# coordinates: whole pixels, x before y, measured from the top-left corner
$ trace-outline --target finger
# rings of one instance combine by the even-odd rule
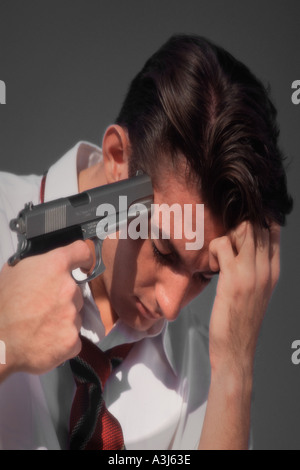
[[[233,248],[235,252],[236,256],[240,251],[245,239],[247,231],[247,222],[245,221],[238,225],[238,227],[230,232],[229,236],[232,242]]]
[[[75,292],[73,298],[73,302],[75,306],[77,311],[79,312],[82,310],[84,303],[84,301],[82,291],[79,285],[78,286],[74,280],[75,286],[76,284]]]
[[[280,251],[280,243],[281,231],[281,227],[276,223],[272,223],[270,226],[269,230],[270,234],[270,258],[272,259],[275,254]]]
[[[257,255],[258,258],[266,258],[269,262],[270,258],[270,234],[269,229],[265,228],[261,229],[258,229],[255,234],[255,240]]]
[[[235,244],[238,256],[246,265],[250,267],[255,265],[255,257],[256,253],[255,238],[253,226],[250,222],[247,221],[242,224],[238,228],[235,232]]]
[[[255,237],[256,255],[255,259],[256,265],[256,272],[257,280],[260,286],[264,288],[269,285],[271,277],[271,273],[270,250],[270,236],[269,229],[259,229],[257,228],[255,232]]]
[[[280,238],[281,230],[279,224],[273,223],[270,227],[270,243],[269,254],[271,261],[271,274],[273,288],[275,286],[279,278],[280,272]]]
[[[84,300],[81,288],[77,285],[75,281],[73,281],[75,287],[74,290],[73,296],[71,300],[72,303],[75,309],[74,316],[74,325],[79,333],[82,325],[82,317],[81,313],[80,313],[82,309],[84,304]]]
[[[96,261],[95,245],[93,241],[91,240],[86,240],[85,242],[86,244],[89,248],[91,252],[93,260],[92,265],[87,268],[82,267],[82,266],[80,267],[81,271],[85,274],[89,274],[93,269],[95,267]]]
[[[70,352],[68,359],[70,359],[77,356],[80,352],[82,348],[82,342],[80,338],[80,335],[79,335],[76,337],[76,341],[75,341],[71,351]]]
[[[78,313],[75,318],[74,323],[75,326],[79,334],[82,324],[82,317],[80,313]]]
[[[235,255],[232,244],[231,240],[228,236],[225,236],[212,240],[209,246],[209,261],[210,269],[215,272],[219,271],[223,271],[229,269],[235,257]]]
[[[88,246],[85,242],[81,241],[77,241],[65,247],[65,253],[67,260],[68,268],[72,271],[78,268],[82,268],[88,271],[92,268],[93,264],[93,258],[92,253]]]

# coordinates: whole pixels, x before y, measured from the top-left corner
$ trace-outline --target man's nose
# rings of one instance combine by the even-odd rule
[[[185,301],[188,293],[190,280],[188,275],[181,274],[177,273],[172,273],[166,277],[163,281],[156,283],[156,300],[159,306],[160,311],[168,321],[173,321],[175,320],[186,303]]]

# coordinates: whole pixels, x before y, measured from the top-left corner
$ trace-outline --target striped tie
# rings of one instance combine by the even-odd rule
[[[105,383],[113,369],[119,365],[131,349],[132,344],[124,344],[103,352],[89,340],[81,335],[82,349],[78,356],[70,360],[70,364],[77,387],[71,410],[70,421],[70,450],[118,450],[125,449],[122,430],[119,422],[106,408],[103,398],[103,391]]]

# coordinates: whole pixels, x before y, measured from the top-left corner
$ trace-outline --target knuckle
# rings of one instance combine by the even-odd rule
[[[74,344],[73,355],[75,356],[79,355],[79,352],[80,354],[82,348],[82,344],[80,340],[79,341],[79,337],[78,339],[75,345]]]
[[[271,274],[270,270],[270,266],[267,264],[261,268],[259,274],[259,281],[262,287],[265,288],[270,284],[270,274]]]
[[[231,242],[228,236],[224,236],[219,238],[215,240],[214,240],[216,244],[220,250],[226,250],[230,248],[231,246]]]
[[[76,345],[78,345],[79,338],[77,330],[74,328],[73,332],[70,335],[69,344],[72,349],[76,348]]]
[[[82,240],[77,240],[73,242],[73,247],[78,249],[82,249],[80,248],[84,249],[85,246],[86,248],[86,243]]]
[[[217,238],[213,238],[210,242],[209,244],[209,248],[214,248],[215,244],[216,244]]]
[[[69,353],[70,357],[72,357],[76,356],[80,353],[82,345],[80,338],[78,334],[78,331],[76,330],[73,335],[70,335],[69,342]]]
[[[91,254],[91,252],[87,244],[87,243],[82,240],[78,240],[73,243],[73,249],[83,257],[85,258],[89,258]]]
[[[69,293],[72,299],[73,299],[80,296],[81,292],[75,280],[70,276],[69,277]]]
[[[69,307],[68,310],[69,315],[69,319],[72,323],[72,325],[75,321],[77,317],[78,313],[78,311],[74,303],[71,302]]]
[[[77,298],[73,300],[75,301],[76,299],[77,311],[80,312],[84,305],[84,299],[82,294],[78,286],[77,289],[75,296]],[[79,294],[78,292],[79,290]]]
[[[245,270],[242,264],[238,267],[241,268],[237,270],[236,278],[236,287],[238,294],[245,293],[251,294],[255,292],[257,279],[256,278],[255,271],[251,269],[246,271]]]
[[[253,295],[255,293],[256,289],[256,283],[255,276],[249,276],[247,279],[246,288],[247,292],[251,295]]]
[[[80,310],[82,309],[83,303],[83,299],[81,302],[81,299],[77,300],[73,299],[69,296],[62,300],[61,301],[60,310],[62,313],[64,319],[68,328],[80,323]]]
[[[77,285],[73,278],[71,276],[67,276],[64,283],[63,284],[62,290],[62,294],[67,300],[72,299],[76,296],[78,292]]]
[[[279,280],[280,276],[280,268],[279,266],[275,268],[274,269],[272,273],[272,279],[273,287],[275,287]]]

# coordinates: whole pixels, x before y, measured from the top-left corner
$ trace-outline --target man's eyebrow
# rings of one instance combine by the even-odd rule
[[[180,263],[184,266],[186,265],[185,261],[180,254],[168,236],[164,234],[164,233],[160,227],[157,227],[159,235],[159,239],[164,241],[168,246],[168,248],[177,258]],[[205,270],[207,271],[201,271],[201,274],[209,276],[219,275],[219,271]]]

